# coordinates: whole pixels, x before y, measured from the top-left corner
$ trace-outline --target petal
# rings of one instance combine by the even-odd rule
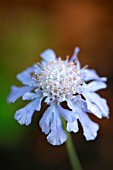
[[[63,144],[66,140],[67,138],[67,134],[66,133],[62,128],[62,124],[60,116],[57,110],[55,109],[53,113],[53,116],[51,124],[51,131],[47,137],[48,142],[53,145],[59,145]]]
[[[86,97],[86,101],[88,110],[92,113],[99,118],[102,118],[102,116],[101,112],[97,106],[93,103],[91,103],[89,99]]]
[[[48,49],[46,50],[39,55],[45,60],[45,62],[56,61],[56,54],[55,53],[52,49]]]
[[[80,63],[80,61],[79,63],[78,57],[77,57],[80,50],[79,47],[76,47],[74,51],[74,53],[71,59],[69,60],[72,61],[72,62],[76,60],[76,65],[78,70],[80,70],[80,66],[81,68]]]
[[[34,71],[36,74],[40,74],[40,73],[42,69],[39,65],[36,64],[35,67]]]
[[[87,81],[93,80],[97,80],[106,81],[108,79],[105,77],[99,77],[95,70],[93,69],[86,69],[84,70],[83,71],[84,72],[85,72],[86,75],[84,80]],[[82,73],[82,69],[81,71]]]
[[[89,110],[87,108],[86,102],[82,99],[80,95],[77,95],[75,99],[72,102],[74,106],[75,108],[76,106],[76,108],[75,112],[81,123],[83,127],[84,134],[87,140],[92,140],[96,137],[98,128],[98,124],[95,123],[91,121],[85,112],[88,111],[89,113]],[[67,130],[70,131],[76,132],[78,131],[78,127],[77,120],[74,122],[76,123],[72,122],[67,123]]]
[[[67,131],[76,133],[76,131],[77,133],[79,129],[78,126],[77,118],[75,121],[71,122],[67,122]]]
[[[76,95],[75,99],[72,100],[68,99],[66,100],[67,102],[68,107],[71,109],[72,109],[73,112],[77,112],[77,107],[79,107],[83,109],[84,111],[88,112],[87,105],[86,101],[82,99],[80,95]],[[77,118],[77,115],[76,116]]]
[[[28,92],[23,95],[23,100],[32,100],[37,97],[40,98],[42,95],[42,93],[40,89],[36,89],[35,92],[36,93],[30,92]]]
[[[91,120],[88,116],[83,110],[79,110],[79,120],[83,128],[83,133],[87,141],[90,140],[94,140],[96,138],[98,129],[99,129],[99,125]]]
[[[17,79],[24,84],[30,84],[32,82],[32,78],[31,73],[33,73],[36,68],[36,65],[32,65],[34,66],[28,68],[24,71],[20,73],[17,75]]]
[[[88,108],[87,110],[87,105],[86,101],[81,98],[81,95],[76,95],[75,99],[72,101],[74,106],[77,108],[78,107],[82,109],[86,112],[89,112]],[[76,111],[77,111],[77,110],[76,109]]]
[[[45,101],[48,105],[51,101],[51,98],[49,96],[47,97],[46,97]]]
[[[57,106],[58,110],[62,116],[66,121],[71,122],[75,121],[77,118],[75,113],[73,112],[63,108],[59,105]]]
[[[8,97],[7,100],[8,103],[13,102],[14,102],[20,97],[24,95],[25,93],[30,91],[33,90],[34,87],[29,86],[25,86],[21,87],[12,86],[11,92]]]
[[[86,85],[86,89],[89,91],[95,91],[106,88],[107,87],[106,83],[105,83],[101,81],[94,81],[90,82],[90,83]]]
[[[39,125],[42,130],[42,132],[45,132],[43,133],[48,134],[50,132],[51,128],[52,114],[53,109],[54,111],[54,105],[49,106],[48,108],[44,113],[42,117],[39,122]]]
[[[59,128],[57,132],[57,130],[55,131],[51,131],[51,132],[47,137],[48,142],[53,145],[59,145],[63,144],[66,140],[67,139],[67,135],[65,131],[61,128],[60,129]]]
[[[99,95],[93,92],[84,92],[83,94],[86,99],[87,100],[88,100],[92,103],[96,105],[100,111],[102,115],[102,116],[107,117],[109,116],[109,108],[105,99],[100,97]]]
[[[61,119],[59,113],[57,109],[57,107],[55,103],[51,103],[51,104],[47,110],[46,110],[41,119],[39,123],[39,124],[41,128],[43,133],[44,132],[46,134],[50,134],[47,137],[48,142],[53,145],[59,145],[66,141],[67,137],[67,136],[63,129],[62,128],[62,124]]]
[[[74,112],[76,112],[76,107],[72,101],[73,100],[67,99],[66,98],[67,106]]]
[[[32,92],[28,92],[24,94],[22,99],[25,100],[32,100],[37,97],[37,94]]]
[[[25,94],[23,97],[23,100],[32,100],[36,98],[37,98],[37,105],[35,109],[37,111],[39,111],[41,108],[41,104],[43,97],[39,96],[38,95],[38,94],[30,92],[26,93]]]
[[[26,124],[24,125],[29,125],[31,122],[32,116],[34,112],[36,109],[38,101],[38,99],[36,99],[34,100],[23,108],[20,109],[16,111],[15,115],[14,116],[14,117],[21,125]]]
[[[41,107],[41,104],[43,97],[39,98],[36,100],[38,101],[37,105],[35,109],[36,111],[40,111]]]

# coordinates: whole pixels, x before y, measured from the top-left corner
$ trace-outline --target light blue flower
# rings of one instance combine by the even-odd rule
[[[78,122],[80,122],[82,126],[84,135],[87,140],[93,140],[96,138],[99,127],[99,125],[91,120],[89,116],[91,113],[99,118],[106,117],[108,118],[109,114],[109,109],[107,105],[106,100],[100,97],[95,91],[106,88],[106,77],[99,77],[95,70],[87,68],[87,66],[81,68],[81,66],[77,56],[80,48],[76,47],[73,55],[71,59],[66,58],[66,60],[62,60],[61,58],[57,58],[55,53],[51,48],[41,53],[42,61],[41,63],[34,64],[33,66],[28,68],[24,71],[17,75],[17,79],[24,85],[21,87],[12,86],[11,92],[7,99],[9,103],[14,102],[20,97],[24,100],[30,100],[31,102],[24,107],[16,111],[14,117],[21,125],[26,124],[24,125],[28,125],[31,123],[33,114],[36,111],[40,111],[41,105],[42,100],[49,106],[42,116],[39,122],[39,125],[42,130],[47,135],[47,140],[50,144],[55,145],[59,145],[65,142],[67,138],[67,134],[63,128],[62,119],[66,120],[66,127],[67,131],[75,133],[79,131],[79,127]],[[66,102],[69,109],[62,108],[62,102]]]

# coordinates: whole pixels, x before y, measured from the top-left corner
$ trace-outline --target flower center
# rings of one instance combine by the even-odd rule
[[[70,62],[67,60],[64,61],[59,58],[58,60],[53,62],[49,62],[42,66],[42,70],[41,73],[36,75],[37,81],[38,79],[39,87],[43,92],[43,95],[51,98],[52,99],[58,98],[62,98],[63,101],[63,98],[74,97],[77,92],[78,88],[83,84],[83,80],[82,80],[80,72],[78,71],[74,62]]]

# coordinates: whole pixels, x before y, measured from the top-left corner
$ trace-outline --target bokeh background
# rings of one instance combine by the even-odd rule
[[[15,104],[8,105],[6,102],[6,98],[9,93],[12,84],[21,85],[16,79],[16,74],[34,63],[35,62],[40,61],[39,53],[48,48],[51,48],[55,50],[57,55],[65,58],[67,54],[71,56],[73,53],[75,46],[79,46],[81,50],[79,54],[79,58],[83,66],[88,64],[90,68],[95,68],[100,75],[108,77],[108,89],[99,92],[103,97],[107,98],[110,109],[110,118],[99,120],[94,117],[91,118],[100,124],[100,129],[96,141],[86,142],[82,134],[82,129],[76,134],[72,134],[74,144],[84,170],[113,170],[113,114],[112,116],[113,100],[112,98],[113,94],[113,17],[113,1],[107,0],[100,1],[92,0],[59,0],[55,1],[49,0],[1,0],[0,3],[0,170],[26,170],[41,170],[45,169],[50,170],[71,170],[71,166],[68,157],[65,145],[54,147],[46,142],[46,136],[41,131],[38,124],[40,118],[46,107],[42,108],[41,112],[35,114],[31,125],[27,127],[19,125],[13,118],[15,111],[26,104],[19,99]]]

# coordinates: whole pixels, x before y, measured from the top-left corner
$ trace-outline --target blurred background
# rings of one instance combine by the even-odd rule
[[[113,88],[112,89],[113,83],[113,1],[107,0],[100,1],[92,0],[85,0],[87,1],[79,0],[59,0],[55,1],[49,0],[1,0],[0,3],[0,170],[21,170],[25,169],[30,170],[41,170],[45,169],[52,170],[71,170],[71,167],[66,149],[65,144],[55,148],[46,142],[46,136],[41,131],[38,124],[40,118],[45,109],[44,106],[40,113],[35,113],[31,125],[27,127],[19,125],[13,118],[15,111],[26,104],[19,99],[15,104],[6,104],[6,98],[9,93],[11,85],[21,85],[16,79],[16,74],[22,71],[27,67],[40,60],[39,53],[48,48],[52,48],[56,52],[57,56],[61,56],[64,58],[68,55],[72,56],[75,47],[79,46],[81,50],[79,56],[82,66],[88,64],[90,68],[95,68],[100,75],[108,77],[108,89],[98,92],[107,99],[110,109],[110,119],[105,119],[99,120],[93,116],[92,119],[100,124],[100,129],[96,141],[86,142],[82,134],[82,129],[76,134],[72,134],[74,144],[84,170],[113,170],[113,117],[112,113],[113,106],[112,102]]]

